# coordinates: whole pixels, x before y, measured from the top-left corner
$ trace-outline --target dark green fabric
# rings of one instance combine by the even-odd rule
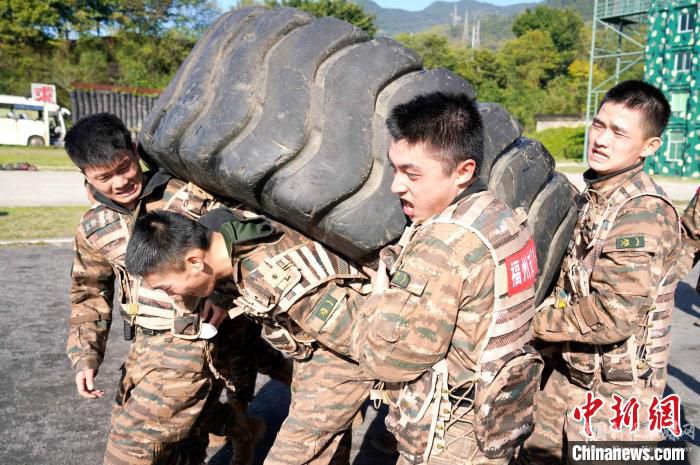
[[[225,223],[219,227],[219,232],[223,235],[229,255],[233,254],[234,246],[236,245],[252,241],[259,241],[271,236],[275,233],[275,228],[266,218],[257,218],[241,220],[239,219]]]

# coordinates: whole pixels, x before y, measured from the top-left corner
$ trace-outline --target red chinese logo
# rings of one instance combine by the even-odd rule
[[[592,433],[590,425],[590,419],[603,405],[603,400],[595,399],[592,393],[589,390],[586,394],[586,402],[583,406],[574,408],[573,418],[579,422],[584,417],[584,429],[587,436],[592,436]]]
[[[613,396],[615,403],[612,408],[616,416],[609,420],[613,430],[620,431],[622,427],[626,427],[631,431],[637,431],[639,424],[639,407],[640,405],[636,397],[633,397],[623,405],[623,398],[615,393]]]
[[[649,416],[650,422],[649,429],[652,431],[667,428],[677,437],[681,435],[680,418],[680,397],[674,393],[665,397],[660,402],[657,396],[653,397],[652,403],[649,409]]]
[[[536,248],[533,239],[530,239],[521,250],[506,258],[505,263],[508,280],[508,295],[511,296],[530,288],[534,285],[538,271],[538,266],[536,254]]]
[[[54,95],[54,90],[52,86],[37,86],[32,89],[32,96],[34,100],[50,103],[55,102]]]
[[[648,431],[661,431],[667,428],[675,437],[680,437],[682,433],[680,425],[680,396],[673,394],[660,399],[654,396],[648,410],[649,418]],[[609,421],[612,431],[620,431],[623,427],[636,432],[639,428],[639,414],[640,402],[635,396],[625,402],[621,396],[613,394],[614,403],[612,407],[614,415]],[[584,420],[584,429],[586,436],[592,437],[592,432],[590,424],[593,416],[604,404],[603,400],[595,398],[589,390],[584,405],[574,408],[573,417],[576,421]]]

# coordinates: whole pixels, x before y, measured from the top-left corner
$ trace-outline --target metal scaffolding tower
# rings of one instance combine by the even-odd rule
[[[601,97],[608,89],[620,81],[620,76],[636,65],[644,62],[646,38],[645,28],[648,23],[648,15],[652,5],[660,3],[659,0],[594,0],[594,6],[586,112],[586,124],[588,128],[596,111]],[[608,68],[614,63],[614,70],[610,77],[598,83],[594,83],[594,70],[596,65]],[[586,131],[583,156],[585,160],[588,143],[588,132]]]

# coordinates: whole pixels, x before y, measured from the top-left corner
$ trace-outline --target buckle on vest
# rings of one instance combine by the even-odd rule
[[[291,281],[291,275],[287,271],[292,267],[292,263],[289,260],[281,259],[282,265],[280,266],[277,261],[270,260],[266,260],[259,266],[258,270],[268,284],[273,288],[286,289],[290,288],[289,284]]]
[[[134,318],[137,314],[138,316],[139,304],[137,303],[128,303],[126,306],[127,313]]]

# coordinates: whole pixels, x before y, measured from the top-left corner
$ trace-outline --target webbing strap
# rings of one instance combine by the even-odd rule
[[[88,322],[103,321],[111,321],[111,314],[98,313],[96,314],[88,314],[71,317],[69,321],[71,325],[76,325]]]

